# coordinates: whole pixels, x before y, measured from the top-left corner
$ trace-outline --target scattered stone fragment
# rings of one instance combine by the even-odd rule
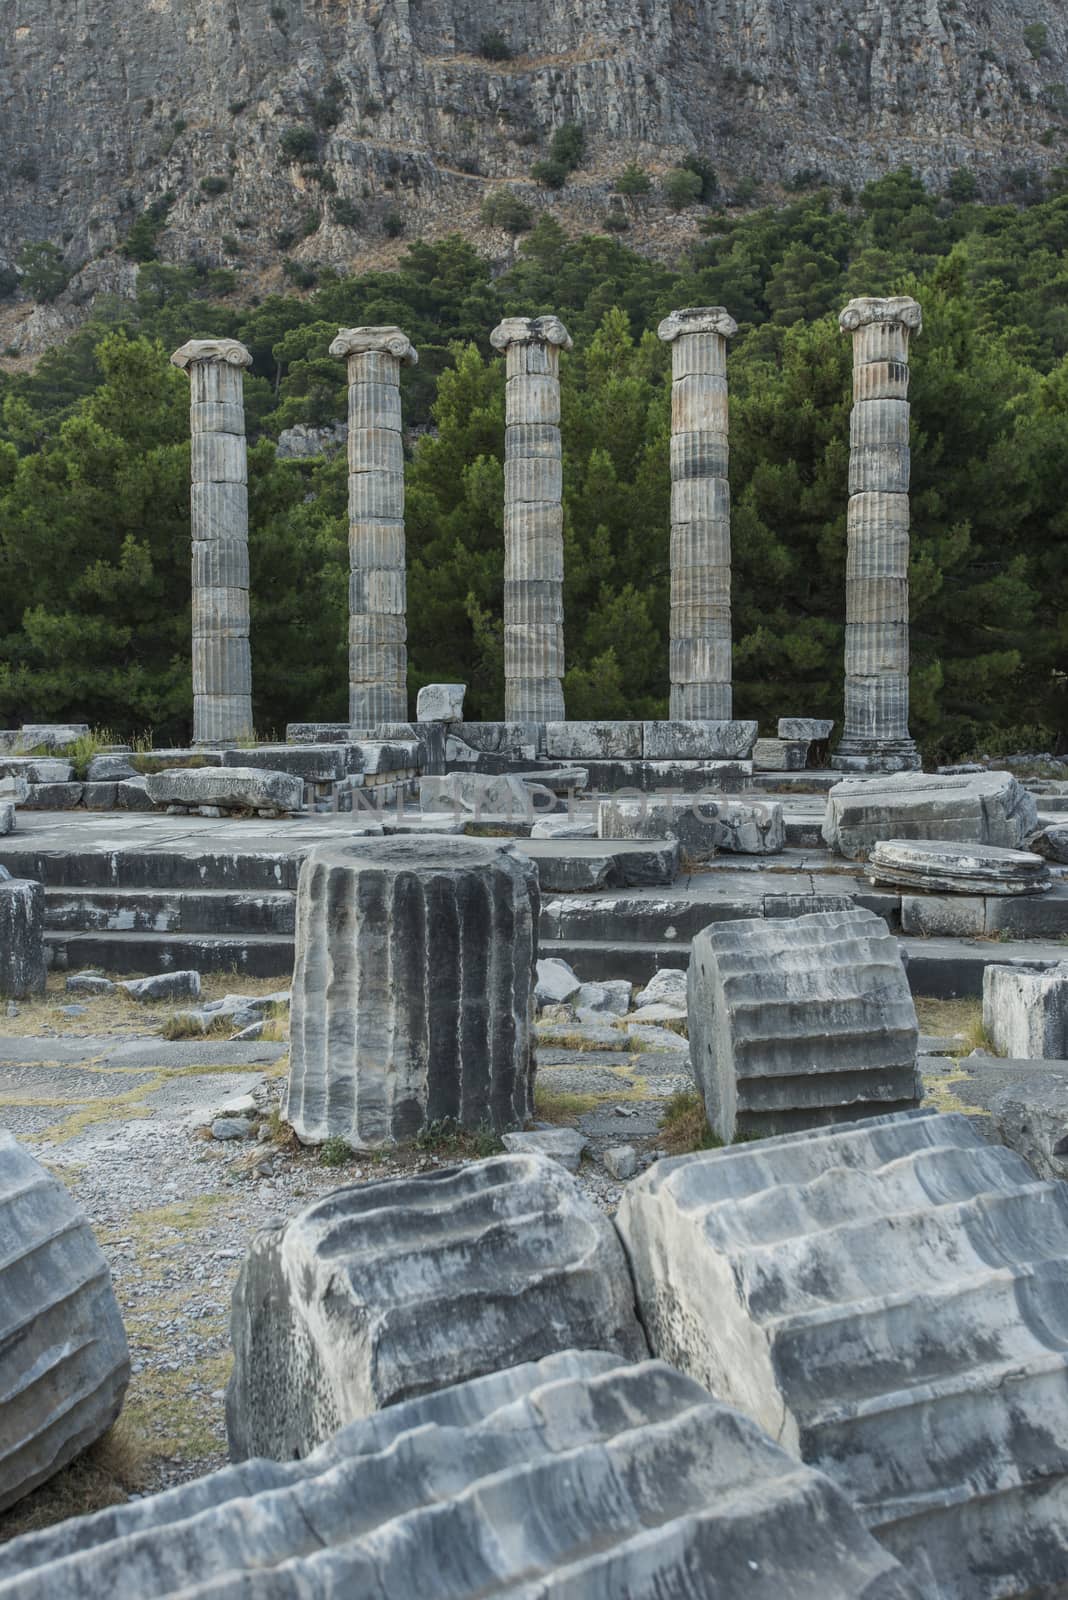
[[[1049,868],[1038,854],[993,846],[975,845],[961,846],[930,840],[893,840],[877,842],[869,858],[868,877],[872,885],[921,889],[937,893],[954,893],[968,895],[1027,895],[1041,893],[1053,888]]]
[[[354,1149],[374,1148],[414,1138],[425,1126],[448,1119],[470,1129],[521,1127],[532,1110],[531,998],[537,945],[539,894],[534,866],[509,843],[454,837],[410,836],[323,845],[306,856],[299,878],[287,1118],[303,1143],[342,1138]]]
[[[1048,970],[1032,970],[1015,966],[987,965],[983,975],[983,1026],[998,1053],[1014,1059],[1061,1060],[1068,1058],[1068,960]]]
[[[597,837],[597,819],[591,815],[584,818],[563,813],[562,814],[540,817],[532,825],[530,831],[530,839],[584,839]]]
[[[635,1175],[638,1169],[638,1155],[633,1145],[625,1144],[607,1148],[603,1154],[603,1161],[606,1169],[611,1176],[620,1181],[627,1181]]]
[[[0,801],[0,836],[4,836],[13,832],[15,827],[15,806],[13,802]]]
[[[261,1454],[289,1460],[305,1454],[347,1422],[428,1391],[570,1347],[615,1351],[629,1359],[641,1357],[646,1346],[635,1317],[629,1277],[615,1230],[557,1161],[529,1154],[501,1156],[425,1176],[389,1179],[341,1189],[285,1222],[262,1230],[255,1238],[234,1292],[232,1329],[235,1363],[226,1403],[232,1458]]]
[[[539,1023],[556,1024],[573,1024],[576,1020],[576,1013],[572,1007],[564,1003],[549,1003],[539,1009]]]
[[[693,861],[709,859],[718,852],[749,854],[779,853],[785,846],[785,826],[782,808],[777,802],[727,799],[717,800],[676,795],[664,799],[651,795],[638,799],[606,797],[599,802],[597,822],[600,839],[678,839],[683,854]]]
[[[60,1015],[70,1018],[86,1015],[88,1008],[80,1004],[71,1004],[57,1008]]]
[[[43,1593],[69,1600],[174,1600],[187,1595],[367,1595],[472,1600],[487,1596],[677,1597],[745,1596],[747,1600],[918,1599],[919,1593],[827,1477],[804,1468],[749,1421],[661,1362],[621,1365],[613,1354],[570,1351],[421,1396],[350,1424],[307,1458],[242,1464],[90,1517],[78,1518],[0,1547],[0,1600],[38,1600]]]
[[[255,1022],[239,1030],[233,1036],[235,1042],[252,1042],[262,1038],[266,1025],[262,1022]]]
[[[89,761],[86,775],[88,783],[93,784],[109,782],[116,783],[121,780],[133,780],[136,776],[135,769],[131,763],[129,754],[98,754]]]
[[[536,961],[536,983],[534,993],[535,1002],[539,1007],[567,1002],[577,996],[582,987],[581,982],[567,963],[557,958],[547,958]]]
[[[104,978],[98,973],[72,973],[64,985],[69,995],[105,995],[114,994],[115,984],[108,978]]]
[[[20,999],[45,992],[47,973],[44,934],[45,898],[43,884],[31,880],[15,878],[5,872],[0,879],[0,997]]]
[[[215,1118],[211,1124],[211,1132],[214,1139],[221,1141],[244,1139],[250,1137],[254,1130],[254,1124],[247,1117],[221,1116]]]
[[[463,709],[466,684],[429,684],[419,690],[417,698],[417,721],[424,722],[458,723],[463,721]]]
[[[0,1512],[61,1469],[111,1426],[120,1410],[129,1375],[129,1359],[124,1331],[108,1268],[84,1216],[64,1187],[6,1132],[0,1132],[0,1411],[4,1420],[0,1458]]]
[[[1027,849],[1051,862],[1062,865],[1068,865],[1068,823],[1047,825],[1027,840]]]
[[[1063,1583],[1068,1422],[1064,1329],[1068,1278],[1068,1186],[1038,1183],[1020,1156],[986,1140],[967,1116],[913,1112],[664,1161],[627,1185],[617,1218],[635,1276],[639,1307],[653,1350],[771,1429],[789,1451],[834,1478],[887,1549],[910,1568],[923,1595],[943,1600],[1054,1594]]]
[[[830,739],[834,725],[833,719],[784,717],[778,719],[777,732],[779,739],[788,741],[795,740],[808,741],[812,743],[826,743]]]
[[[914,772],[847,778],[829,790],[822,832],[829,847],[852,859],[865,860],[878,842],[922,839],[956,843],[994,845],[1017,851],[1036,830],[1037,816],[1035,798],[1007,771],[995,771],[972,775],[937,775]]]
[[[688,986],[686,969],[660,968],[647,985],[638,991],[635,997],[635,1005],[640,1008],[656,1003],[668,1004],[684,1010],[688,1005]]]
[[[577,1023],[570,1025],[538,1025],[537,1036],[539,1045],[557,1045],[563,1048],[575,1048],[595,1051],[600,1050],[625,1052],[632,1047],[626,1033],[622,1028],[613,1025],[581,1024]]]
[[[897,1109],[917,1102],[921,1088],[915,1060],[919,1026],[899,948],[882,918],[864,908],[786,919],[742,919],[711,924],[695,937],[691,951],[688,1006],[691,1060],[711,1129],[728,1144],[740,1134],[768,1135],[842,1119],[850,1113]]]
[[[138,1002],[148,1002],[191,998],[199,999],[201,991],[201,977],[198,971],[187,969],[123,981],[118,986]]]
[[[466,772],[454,772],[444,776],[427,776],[419,779],[419,808],[427,812],[450,810],[469,813],[476,817],[484,815],[531,820],[539,814],[556,812],[558,801],[552,790],[538,783],[526,781],[514,775],[490,775]]]
[[[685,1007],[672,1005],[664,1002],[654,1002],[638,1008],[629,1014],[628,1021],[632,1023],[656,1024],[674,1021],[686,1021],[687,1011]]]
[[[569,1172],[574,1173],[579,1170],[582,1155],[589,1141],[578,1130],[566,1127],[554,1127],[546,1129],[527,1132],[516,1132],[505,1134],[502,1140],[507,1152],[517,1155],[541,1155],[559,1163]]]
[[[610,980],[603,983],[592,983],[582,984],[573,996],[573,1002],[575,1006],[597,1014],[599,1018],[606,1015],[622,1016],[627,1012],[630,996],[630,985],[624,980]]]
[[[266,810],[272,813],[296,813],[302,809],[304,790],[303,779],[293,774],[250,767],[204,767],[171,769],[147,775],[145,782],[147,796],[156,805],[176,804],[192,808],[207,806],[225,810]]]
[[[644,1050],[688,1052],[689,1048],[688,1041],[672,1030],[654,1025],[637,1024],[629,1017],[626,1021],[626,1032],[632,1046]]]

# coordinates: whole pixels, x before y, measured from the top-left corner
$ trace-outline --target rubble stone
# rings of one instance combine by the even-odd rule
[[[9,1134],[0,1130],[0,1394],[3,1419],[3,1446],[0,1452],[0,1512],[45,1481],[108,1430],[118,1415],[129,1376],[129,1359],[123,1325],[105,1261],[84,1216],[62,1183],[52,1176]]]
[[[588,1144],[586,1137],[576,1129],[567,1127],[553,1128],[503,1134],[504,1149],[510,1154],[543,1156],[560,1164],[570,1173],[576,1173],[579,1169],[582,1156]]]
[[[1063,1581],[1068,1463],[1068,1364],[1064,1333],[1068,1309],[1068,1186],[1038,1182],[1018,1154],[986,1142],[970,1117],[921,1111],[663,1161],[627,1185],[617,1218],[634,1273],[639,1307],[653,1350],[767,1427],[793,1455],[828,1474],[861,1510],[865,1522],[932,1600],[993,1600],[994,1596],[1054,1594]]]
[[[764,1136],[917,1103],[921,1086],[915,1063],[919,1027],[899,949],[882,918],[863,908],[786,918],[724,921],[707,926],[693,940],[688,978],[689,1031],[692,1063],[711,1129],[727,1143],[744,1134]]]
[[[418,1395],[571,1347],[606,1350],[634,1360],[646,1353],[622,1249],[612,1226],[557,1161],[526,1154],[500,1156],[423,1176],[394,1178],[343,1188],[255,1236],[234,1292],[232,1330],[235,1364],[226,1400],[232,1459],[262,1454],[285,1460],[305,1455],[347,1422]]]
[[[618,1181],[629,1181],[638,1171],[638,1153],[633,1145],[625,1144],[607,1148],[603,1154],[604,1165],[609,1174]]]
[[[1049,824],[1027,840],[1027,849],[1056,864],[1068,865],[1068,823],[1062,824]]]
[[[162,973],[121,982],[119,986],[134,999],[141,1002],[199,998],[201,991],[201,977],[199,971],[187,969]]]
[[[535,1002],[539,1007],[566,1002],[573,999],[581,991],[582,983],[567,963],[557,958],[547,958],[536,961]]]

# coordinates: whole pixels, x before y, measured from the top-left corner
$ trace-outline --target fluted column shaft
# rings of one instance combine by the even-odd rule
[[[243,398],[243,371],[253,360],[246,348],[233,339],[190,341],[172,356],[172,363],[188,372],[191,388],[192,655],[194,744],[226,744],[251,736],[253,729],[251,694],[247,460]]]
[[[573,344],[563,324],[555,317],[505,319],[491,335],[493,347],[507,354],[504,537],[505,553],[504,590],[505,718],[510,721],[557,721],[565,718],[564,698],[562,457],[560,427],[559,351]]]
[[[727,341],[738,328],[722,306],[676,310],[660,323],[658,334],[672,346],[670,702],[670,718],[684,720],[730,720],[732,711],[731,568],[730,497],[728,479]]]
[[[831,765],[843,771],[882,771],[917,770],[921,761],[909,732],[909,613],[908,590],[910,453],[909,442],[909,335],[922,329],[921,308],[911,297],[853,299],[840,316],[840,327],[853,338],[854,381],[850,431],[849,495],[847,539],[844,731]]]
[[[402,364],[416,365],[419,356],[404,333],[395,326],[342,329],[330,347],[331,354],[348,361],[348,488],[350,573],[349,596],[349,723],[364,728],[407,719],[406,574],[404,511],[404,471],[399,382]]]

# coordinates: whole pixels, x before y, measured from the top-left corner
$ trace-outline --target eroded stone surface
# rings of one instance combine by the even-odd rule
[[[478,815],[498,816],[520,820],[532,820],[540,814],[553,813],[558,803],[552,790],[534,781],[525,780],[513,775],[489,775],[474,773],[455,772],[444,776],[421,777],[419,784],[420,808],[425,811],[455,810]]]
[[[932,840],[878,841],[869,855],[868,876],[873,885],[924,889],[940,894],[949,893],[969,895],[1017,895],[1042,893],[1052,888],[1052,877],[1041,856],[1025,851],[975,844],[963,847]]]
[[[5,874],[0,881],[0,998],[19,999],[44,992],[47,974],[44,936],[45,898],[43,884],[31,880],[15,878]]]
[[[882,918],[864,908],[787,918],[735,920],[712,924],[694,937],[688,974],[688,1004],[691,1059],[710,1127],[727,1143],[740,1134],[766,1135],[843,1119],[866,1109],[875,1112],[916,1103],[921,1089],[915,1061],[919,1026],[898,946]]]
[[[458,723],[463,721],[463,710],[466,685],[454,683],[437,683],[425,685],[417,694],[417,721],[424,722]]]
[[[746,854],[778,853],[785,847],[785,827],[782,806],[777,802],[673,796],[666,799],[649,796],[638,799],[603,798],[599,803],[597,818],[599,838],[606,839],[678,839],[683,854],[692,860],[707,860],[719,852]]]
[[[409,836],[323,846],[311,852],[302,866],[297,896],[296,951],[292,1003],[288,1117],[301,1140],[312,1144],[339,1137],[355,1148],[374,1148],[413,1138],[428,1124],[449,1119],[470,1129],[520,1127],[532,1109],[531,1005],[539,899],[535,868],[509,844],[454,837]]]
[[[337,1594],[472,1600],[492,1594],[602,1600],[651,1600],[670,1594],[693,1600],[719,1594],[757,1600],[821,1600],[846,1595],[872,1600],[919,1600],[901,1567],[871,1538],[839,1489],[800,1465],[749,1421],[661,1362],[623,1366],[610,1354],[570,1351],[415,1399],[349,1425],[304,1461],[246,1462],[172,1491],[29,1536],[0,1549],[1,1600],[35,1600],[42,1593],[80,1600],[234,1596],[247,1590],[288,1597]]]
[[[233,1458],[264,1454],[283,1460],[305,1455],[346,1422],[423,1393],[574,1346],[614,1351],[630,1360],[645,1353],[622,1249],[612,1227],[558,1162],[541,1155],[504,1155],[426,1176],[385,1180],[339,1190],[291,1219],[256,1236],[235,1289],[232,1322],[235,1365],[226,1403]]]
[[[1015,1059],[1060,1060],[1068,1058],[1068,960],[1049,970],[1037,971],[998,965],[986,966],[983,976],[983,1027],[999,1053]]]
[[[770,1429],[789,1450],[829,1474],[851,1498],[882,1542],[910,1569],[927,1600],[993,1600],[994,1596],[1055,1594],[1062,1581],[1068,1521],[1068,1384],[1068,1187],[1037,1182],[1019,1155],[985,1141],[967,1116],[922,1114],[900,1115],[661,1162],[628,1185],[617,1217],[635,1276],[640,1310],[654,1350]]]
[[[937,775],[918,773],[845,779],[828,792],[822,835],[829,847],[852,859],[864,860],[879,841],[933,840],[1020,849],[1036,828],[1037,811],[1034,797],[1008,772],[997,771],[980,774]]]
[[[3,1420],[0,1453],[0,1512],[49,1478],[107,1430],[118,1416],[130,1372],[126,1339],[108,1268],[85,1218],[68,1193],[10,1134],[0,1130],[0,1416]]]
[[[302,807],[304,786],[300,778],[291,774],[249,767],[205,767],[173,769],[147,775],[144,786],[149,799],[156,805],[176,804],[191,807],[207,806],[228,810],[266,810],[298,813]]]

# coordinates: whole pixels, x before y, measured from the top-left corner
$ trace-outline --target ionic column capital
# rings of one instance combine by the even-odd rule
[[[533,317],[507,317],[491,332],[490,341],[493,348],[502,353],[507,351],[511,345],[527,343],[540,343],[571,350],[573,342],[566,328],[560,319],[554,316]]]
[[[692,307],[674,310],[658,325],[658,337],[667,342],[671,342],[683,335],[712,333],[720,335],[726,339],[732,338],[737,332],[737,324],[724,307]]]
[[[246,347],[234,338],[191,340],[177,350],[170,358],[172,364],[184,371],[196,363],[221,363],[237,368],[249,368],[253,362],[253,357]]]
[[[839,321],[841,332],[852,334],[864,327],[874,324],[890,326],[898,325],[912,334],[922,332],[922,309],[915,300],[907,296],[884,297],[861,297],[851,300],[840,314]]]
[[[341,358],[368,353],[379,353],[388,354],[399,360],[402,364],[414,366],[418,364],[418,353],[405,333],[396,325],[382,326],[369,326],[341,329],[330,345],[329,352],[334,357]]]

